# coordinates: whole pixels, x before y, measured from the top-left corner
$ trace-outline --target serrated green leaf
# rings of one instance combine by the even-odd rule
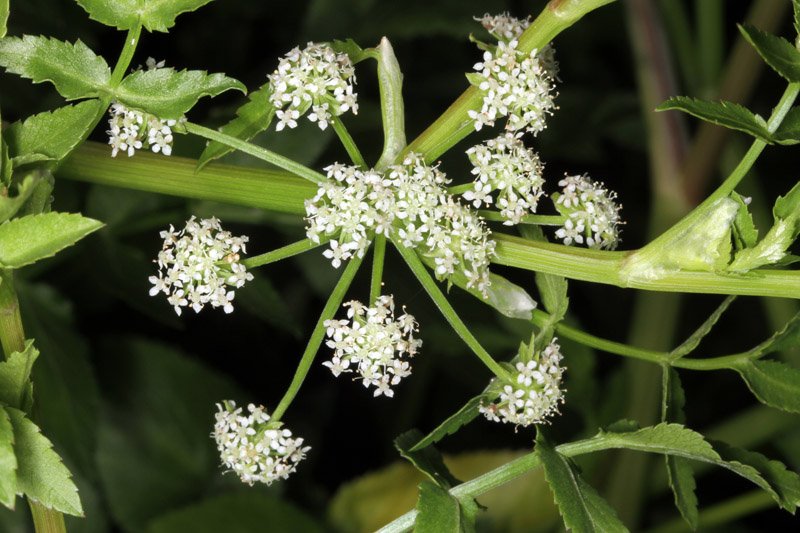
[[[740,31],[745,38],[756,50],[770,67],[790,82],[800,82],[800,51],[785,39],[758,29],[749,25],[739,25]]]
[[[730,197],[740,205],[733,223],[733,236],[737,251],[742,249],[754,247],[758,240],[758,231],[754,223],[752,215],[742,196],[735,192],[733,192]]]
[[[0,0],[0,38],[6,37],[7,29],[7,23],[9,15],[9,0]]]
[[[17,492],[48,507],[72,516],[82,516],[83,512],[77,489],[71,478],[70,472],[63,464],[57,453],[53,450],[51,442],[42,434],[39,429],[22,411],[9,407],[3,408],[8,414],[14,430],[14,449],[18,463],[17,478]]]
[[[49,170],[40,167],[33,170],[36,174],[37,178],[32,185],[32,191],[28,199],[15,214],[17,218],[49,212],[52,204],[53,198],[52,194],[54,186],[54,178],[52,174]]]
[[[163,119],[177,119],[191,109],[202,96],[214,97],[226,91],[234,89],[246,93],[246,87],[240,82],[219,73],[209,74],[205,71],[191,70],[176,71],[170,67],[148,70],[141,70],[134,72],[125,78],[115,92],[116,98],[127,105],[149,112]]]
[[[434,444],[449,435],[452,435],[462,427],[474,420],[479,414],[479,408],[483,402],[487,400],[486,395],[482,394],[471,399],[455,413],[448,418],[426,436],[413,445],[408,452],[415,452]]]
[[[37,183],[41,179],[37,173],[33,172],[24,177],[21,182],[16,185],[16,195],[12,196],[0,195],[0,223],[4,222],[14,216],[22,207],[33,193]]]
[[[73,105],[68,105],[57,109],[51,112],[46,112],[31,116],[23,122],[17,122],[11,125],[5,132],[5,139],[9,147],[9,151],[15,165],[20,165],[16,158],[36,154],[40,154],[52,160],[58,161],[66,157],[89,132],[94,125],[102,104],[100,100],[89,100]]]
[[[789,412],[800,413],[800,370],[777,361],[761,360],[747,360],[746,362],[737,364],[733,368],[743,377],[748,387],[758,400],[767,405]]]
[[[0,225],[0,268],[18,268],[48,257],[69,246],[103,226],[101,222],[83,217],[79,214],[59,213],[47,213],[16,218]]]
[[[92,19],[109,26],[122,30],[129,30],[140,24],[144,26],[148,31],[156,31],[165,32],[175,24],[176,17],[182,13],[194,11],[213,0],[77,0],[77,3],[87,11]]]
[[[790,145],[800,143],[800,107],[794,107],[789,110],[779,126],[773,134],[773,138],[780,144]]]
[[[414,466],[429,477],[433,482],[446,489],[448,489],[460,483],[460,481],[454,477],[446,466],[439,452],[431,446],[415,451],[411,451],[414,446],[422,439],[423,435],[415,428],[400,435],[396,438],[394,443],[396,448],[404,458],[411,462]]]
[[[236,117],[220,128],[221,132],[246,141],[250,140],[259,133],[267,129],[274,117],[275,109],[269,101],[271,93],[269,82],[248,95],[248,101],[236,111]],[[233,151],[231,147],[212,140],[206,147],[198,160],[198,170],[208,163],[221,157]]]
[[[736,298],[736,296],[728,296],[722,302],[697,330],[696,330],[682,343],[677,347],[671,351],[669,355],[672,360],[677,360],[687,355],[695,350],[702,340],[711,330],[731,304]]]
[[[741,131],[768,142],[772,142],[772,137],[763,118],[753,113],[743,106],[731,102],[723,101],[714,102],[687,97],[672,97],[657,107],[655,111],[678,110],[683,111],[703,120],[731,129]]]
[[[773,497],[782,508],[794,514],[796,509],[800,503],[800,476],[796,473],[788,470],[786,466],[779,461],[772,460],[759,453],[735,447],[716,441],[711,442],[722,459],[730,463],[736,463],[744,465],[757,471],[768,487],[764,487]]]
[[[544,473],[567,529],[582,533],[587,532],[607,533],[628,531],[609,504],[583,479],[575,465],[566,457],[558,453],[552,445],[545,439],[541,427],[537,432],[535,451],[541,462]]]
[[[26,35],[21,38],[7,37],[0,39],[0,66],[5,67],[7,71],[32,80],[34,83],[51,82],[59,93],[68,100],[91,97],[99,97],[106,90],[110,80],[111,72],[105,60],[97,55],[78,39],[74,44],[49,38]]]
[[[453,496],[445,489],[430,481],[423,481],[419,488],[419,499],[417,505],[418,514],[416,518],[415,533],[470,533],[475,531],[475,516],[463,508],[458,499]]]
[[[17,490],[17,461],[13,446],[14,446],[14,431],[9,416],[4,410],[0,409],[0,503],[10,509],[14,509]]]
[[[673,493],[676,506],[683,517],[693,530],[697,529],[698,521],[698,501],[695,493],[696,485],[693,470],[686,458],[666,455],[665,460],[669,484]],[[673,367],[664,367],[662,386],[663,392],[662,415],[662,422],[668,422],[683,423],[685,419],[683,409],[685,402],[685,397],[678,373]]]
[[[30,381],[30,377],[34,362],[39,357],[39,352],[33,344],[33,340],[27,340],[23,350],[14,352],[0,363],[0,402],[6,405],[22,409],[29,408],[32,403],[32,385]]]
[[[800,183],[798,181],[788,193],[777,198],[773,208],[773,216],[776,221],[782,219],[797,218],[800,214]]]

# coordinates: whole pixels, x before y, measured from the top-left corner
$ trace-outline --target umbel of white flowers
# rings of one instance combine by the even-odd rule
[[[126,152],[129,157],[133,156],[136,150],[149,148],[155,153],[160,153],[169,156],[172,152],[173,135],[172,128],[177,124],[177,120],[163,120],[149,114],[134,109],[130,109],[120,103],[113,103],[109,110],[111,116],[107,133],[109,137],[108,143],[112,148],[112,157],[116,157],[120,151]]]
[[[427,166],[420,154],[408,153],[401,164],[390,166],[384,173],[336,163],[326,168],[328,180],[320,185],[315,197],[306,201],[307,236],[315,242],[320,242],[321,237],[332,237],[329,248],[323,253],[336,268],[353,256],[363,257],[370,243],[373,234],[381,234],[397,240],[407,247],[415,248],[432,264],[437,278],[441,280],[461,272],[467,279],[467,286],[486,294],[489,284],[489,265],[495,249],[495,242],[490,239],[490,232],[481,218],[451,196],[445,187],[448,182],[445,175],[435,167]]]
[[[177,233],[173,226],[159,234],[165,240],[156,260],[159,268],[158,276],[150,276],[149,281],[154,285],[150,290],[151,297],[164,292],[168,297],[168,301],[180,316],[183,307],[191,307],[197,313],[207,304],[213,307],[222,307],[227,314],[233,312],[234,289],[242,287],[246,281],[252,280],[253,276],[240,261],[240,254],[246,253],[247,236],[233,236],[230,232],[222,230],[219,220],[215,218],[197,220],[194,216],[186,222],[186,226]]]
[[[290,430],[283,428],[281,423],[271,424],[269,415],[263,406],[248,405],[246,413],[232,401],[225,401],[218,405],[213,434],[223,465],[240,477],[242,482],[252,485],[257,482],[269,485],[276,480],[285,479],[296,470],[297,465],[306,455],[311,447],[303,447],[303,438],[293,438]]]
[[[270,102],[276,109],[277,124],[275,129],[279,131],[286,127],[293,128],[297,127],[297,119],[311,109],[308,119],[318,125],[320,129],[325,130],[333,116],[338,116],[349,110],[358,114],[357,94],[353,91],[356,80],[354,68],[347,53],[337,53],[327,44],[309,42],[304,49],[296,47],[287,53],[280,61],[277,69],[269,76]]]
[[[480,17],[473,17],[477,21],[493,36],[500,41],[510,41],[518,38],[530,24],[530,15],[524,19],[520,19],[510,16],[507,11],[498,15],[491,15],[487,13]]]
[[[502,389],[496,401],[479,407],[479,411],[492,421],[512,424],[523,427],[545,422],[549,416],[558,412],[558,405],[564,401],[563,392],[561,388],[562,376],[565,369],[561,365],[562,355],[555,337],[543,350],[527,360],[522,360],[516,363],[510,380],[502,385]]]
[[[556,237],[563,240],[564,244],[569,245],[573,243],[584,244],[592,248],[605,249],[614,249],[618,246],[620,227],[622,223],[619,213],[620,207],[616,202],[616,193],[605,188],[601,182],[595,182],[586,175],[567,176],[559,182],[562,192],[551,195],[559,213],[567,217],[562,228],[556,230]]]
[[[396,318],[394,312],[394,301],[392,295],[383,295],[376,300],[371,308],[357,301],[352,301],[345,303],[348,319],[328,320],[324,324],[327,329],[327,340],[326,345],[334,350],[331,360],[323,363],[337,377],[343,373],[357,372],[362,380],[363,387],[375,386],[374,396],[384,395],[390,397],[394,396],[393,386],[399,384],[402,379],[411,374],[409,359],[415,356],[423,341],[413,338],[418,329],[418,324],[413,316],[406,313]]]
[[[518,224],[524,215],[536,212],[538,201],[543,193],[542,187],[544,180],[542,176],[544,168],[538,156],[524,145],[520,138],[521,134],[508,133],[470,148],[466,152],[473,167],[472,173],[476,178],[473,184],[473,189],[464,193],[463,197],[478,208],[483,204],[496,204],[505,220],[504,225]],[[496,202],[491,194],[498,190]]]

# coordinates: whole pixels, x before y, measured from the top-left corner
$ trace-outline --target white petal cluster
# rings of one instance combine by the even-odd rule
[[[155,153],[162,153],[168,156],[172,154],[173,133],[172,128],[177,124],[177,120],[163,120],[143,112],[128,108],[120,103],[113,103],[109,110],[111,116],[107,133],[109,137],[108,143],[112,148],[112,157],[116,157],[120,151],[126,152],[129,157],[133,156],[136,150],[149,148]]]
[[[512,381],[504,385],[498,399],[493,403],[481,406],[479,410],[491,421],[508,423],[523,427],[546,422],[547,418],[558,411],[558,405],[564,401],[561,385],[564,369],[561,365],[562,356],[556,339],[554,339],[541,353],[535,354],[533,358],[525,362],[521,361],[516,363]]]
[[[401,164],[391,166],[383,174],[373,170],[363,171],[356,167],[335,164],[325,168],[329,180],[321,184],[315,197],[306,202],[307,237],[318,243],[322,237],[334,237],[324,254],[336,268],[353,256],[363,257],[373,234],[381,234],[397,240],[405,246],[415,248],[432,263],[437,278],[441,280],[461,272],[467,279],[467,285],[485,293],[489,285],[489,264],[495,248],[488,229],[482,219],[449,195],[445,187],[448,181],[445,175],[435,167],[428,166],[419,154],[409,153]]]
[[[499,117],[507,117],[506,129],[512,131],[527,130],[535,135],[546,127],[545,118],[555,110],[554,98],[555,94],[555,66],[551,51],[533,49],[528,55],[517,50],[518,41],[512,40],[508,42],[500,41],[494,51],[484,51],[483,61],[475,64],[474,69],[479,73],[472,78],[472,83],[477,86],[483,95],[482,106],[479,111],[472,110],[468,112],[476,130],[480,130],[484,125],[493,126]]]
[[[311,109],[308,119],[318,125],[320,129],[325,130],[333,116],[338,116],[349,110],[358,114],[357,94],[353,91],[356,80],[354,67],[347,53],[337,53],[327,44],[309,42],[303,50],[296,46],[280,60],[278,67],[268,78],[271,91],[270,102],[277,109],[276,114],[278,120],[276,130],[281,131],[286,127],[293,128],[297,127],[297,119]]]
[[[207,304],[213,307],[222,307],[227,314],[233,312],[234,289],[242,287],[246,281],[252,280],[253,276],[240,261],[240,254],[246,253],[247,236],[233,236],[230,232],[222,230],[219,220],[215,218],[197,220],[193,215],[182,230],[176,232],[173,226],[159,234],[165,240],[155,262],[159,265],[159,274],[148,279],[154,285],[150,290],[151,297],[164,292],[168,297],[168,301],[180,316],[183,307],[191,307],[197,313]]]
[[[240,477],[241,481],[250,485],[259,482],[269,485],[276,480],[285,479],[296,470],[297,465],[306,455],[311,447],[303,447],[303,438],[293,438],[290,430],[281,428],[281,424],[270,424],[270,417],[263,406],[248,405],[246,413],[232,401],[225,401],[217,406],[213,436],[216,442],[223,465]]]
[[[564,244],[569,245],[573,243],[581,244],[600,249],[615,249],[619,242],[619,233],[622,222],[619,213],[620,207],[616,202],[616,193],[605,188],[602,183],[594,181],[586,175],[567,176],[558,183],[563,191],[552,195],[556,207],[561,214],[568,217],[563,226],[556,231],[556,237],[563,240]]]
[[[498,15],[490,15],[488,12],[481,17],[474,17],[474,20],[478,21],[489,33],[497,39],[503,41],[510,41],[518,38],[530,24],[530,15],[524,19],[519,19],[511,16],[507,11]]]
[[[348,308],[347,319],[325,321],[328,339],[326,345],[334,350],[331,360],[323,363],[337,378],[340,374],[355,372],[359,374],[365,388],[375,386],[374,396],[384,395],[391,398],[395,395],[392,388],[412,372],[409,359],[415,356],[422,344],[421,340],[414,338],[414,334],[418,331],[418,324],[412,315],[406,313],[396,318],[394,312],[394,301],[391,295],[379,296],[371,308],[357,301],[346,302],[343,306]]]
[[[518,224],[524,215],[536,212],[539,199],[543,193],[543,165],[538,156],[524,145],[520,138],[521,134],[508,133],[472,147],[466,152],[473,166],[472,174],[476,176],[472,189],[464,193],[463,197],[477,208],[484,204],[490,205],[494,202],[500,209],[500,213],[506,219],[504,225]],[[491,194],[498,190],[496,203]]]

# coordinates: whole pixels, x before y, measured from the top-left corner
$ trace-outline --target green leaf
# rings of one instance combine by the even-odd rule
[[[210,496],[186,506],[160,515],[148,523],[144,533],[170,533],[181,532],[206,533],[263,531],[267,523],[270,533],[321,533],[326,530],[313,518],[289,502],[272,495],[249,490],[241,491]]]
[[[736,296],[727,296],[717,308],[692,335],[677,347],[671,351],[669,355],[672,360],[677,360],[687,355],[695,350],[702,340],[711,330],[731,304],[736,298]]]
[[[449,417],[436,428],[410,448],[408,452],[415,452],[434,444],[449,435],[452,435],[462,427],[474,420],[479,414],[479,408],[487,399],[485,393],[472,398],[454,414]]]
[[[149,31],[156,31],[165,32],[175,24],[176,17],[183,13],[193,11],[212,1],[210,0],[77,0],[77,3],[87,11],[92,19],[106,25],[115,27],[121,30],[129,30],[141,24]]]
[[[23,351],[14,352],[5,360],[0,363],[0,402],[6,405],[22,409],[29,408],[32,404],[32,385],[30,381],[30,377],[33,365],[39,355],[39,351],[33,346],[33,340],[27,340]]]
[[[214,97],[223,92],[234,89],[246,94],[246,87],[240,82],[219,73],[209,74],[205,71],[191,70],[176,71],[170,67],[150,70],[141,70],[134,72],[125,78],[115,92],[116,98],[127,105],[149,112],[163,119],[177,119],[191,109],[202,96]]]
[[[52,212],[43,214],[26,216],[3,223],[0,227],[0,268],[18,268],[35,262],[44,258],[49,257],[102,227],[101,222],[74,214]]]
[[[790,82],[800,82],[800,51],[786,40],[748,25],[739,25],[740,31],[745,38],[756,50],[768,65]]]
[[[17,461],[13,446],[14,444],[14,431],[8,413],[4,410],[0,408],[0,502],[8,508],[13,509],[15,505],[17,486]]]
[[[429,481],[423,481],[419,488],[419,499],[417,505],[418,514],[416,518],[415,533],[469,533],[475,531],[475,513],[462,507],[461,503],[445,489]]]
[[[36,83],[49,82],[53,83],[57,91],[68,100],[90,97],[100,97],[106,89],[110,80],[111,72],[106,62],[79,40],[73,44],[49,38],[26,35],[21,38],[7,37],[0,40],[0,65],[6,68],[8,72],[15,73]]]
[[[568,286],[566,278],[555,275],[538,272],[536,274],[536,285],[545,308],[555,322],[562,320],[566,314],[569,304],[569,300],[567,296]]]
[[[655,111],[679,110],[690,114],[702,120],[728,128],[744,132],[767,142],[772,142],[772,137],[763,118],[753,113],[743,106],[727,101],[712,102],[688,97],[672,97],[657,107]]]
[[[251,140],[254,136],[268,128],[274,117],[275,110],[269,100],[271,93],[269,82],[248,95],[248,101],[236,111],[236,118],[220,128],[221,132],[246,141]],[[233,151],[231,147],[212,140],[206,147],[198,160],[198,168],[200,169],[208,163],[221,157]]]
[[[742,249],[754,247],[758,240],[758,231],[754,223],[752,215],[742,196],[735,192],[733,192],[730,197],[740,205],[733,223],[733,235],[736,246],[735,247],[737,251]]]
[[[17,492],[39,502],[43,505],[69,515],[82,516],[83,512],[77,489],[71,478],[71,474],[61,461],[60,457],[52,448],[51,442],[41,433],[39,428],[21,411],[10,407],[3,408],[8,414],[14,429],[14,448],[18,464],[17,477],[18,475]]]
[[[460,483],[449,471],[438,451],[431,446],[415,451],[411,451],[422,438],[422,434],[418,430],[413,429],[398,436],[395,440],[395,446],[402,456],[409,461],[419,470],[425,474],[435,483],[443,488],[448,489]]]
[[[66,157],[89,132],[94,125],[102,104],[99,100],[89,100],[73,105],[68,105],[57,109],[51,112],[45,112],[30,117],[23,122],[17,122],[11,125],[5,132],[5,139],[8,144],[10,153],[16,165],[19,165],[15,158],[33,154],[40,154],[52,160],[58,161]]]
[[[778,197],[773,208],[773,216],[776,221],[791,218],[797,218],[800,214],[800,182],[793,186],[793,187],[786,195]]]
[[[748,360],[743,363],[736,364],[733,368],[742,376],[748,387],[760,402],[788,412],[800,413],[800,371],[781,362],[765,360]]]
[[[368,58],[372,55],[374,55],[374,48],[372,51],[368,50],[366,51],[352,39],[347,39],[345,40],[334,40],[329,42],[329,46],[337,53],[346,53],[349,57],[352,63],[356,64]]]
[[[774,334],[768,339],[746,353],[754,357],[755,359],[767,354],[795,348],[800,344],[800,312],[797,312],[787,323],[782,329]]]
[[[575,465],[566,457],[558,453],[552,445],[545,438],[540,427],[537,431],[535,451],[541,462],[544,473],[567,529],[582,533],[587,532],[607,533],[628,531],[609,504],[583,479]]]
[[[5,37],[7,30],[7,23],[9,15],[9,0],[0,0],[0,38]]]
[[[27,201],[34,191],[37,183],[40,179],[39,174],[35,172],[32,172],[23,178],[21,182],[16,185],[17,193],[15,196],[0,195],[0,223],[4,222],[14,216],[22,207]]]
[[[780,144],[791,145],[800,143],[800,107],[793,107],[788,112],[776,130],[773,134],[773,138]]]
[[[665,455],[665,460],[669,483],[673,493],[675,504],[682,516],[694,531],[698,528],[698,501],[695,493],[696,485],[693,469],[686,458],[669,455]],[[678,373],[674,368],[665,366],[663,370],[663,390],[662,421],[683,423],[685,418],[683,410],[685,402],[685,397]]]

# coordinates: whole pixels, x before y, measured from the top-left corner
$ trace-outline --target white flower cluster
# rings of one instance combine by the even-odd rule
[[[543,192],[543,165],[538,156],[524,145],[520,138],[521,134],[508,133],[472,147],[466,152],[473,166],[472,174],[476,176],[472,189],[462,195],[478,209],[483,204],[493,204],[492,192],[499,191],[496,204],[505,220],[504,225],[518,224],[524,215],[536,212],[538,201]]]
[[[364,387],[375,386],[374,396],[384,395],[393,398],[394,392],[391,388],[411,373],[409,359],[415,356],[423,341],[413,338],[419,326],[413,316],[407,313],[395,318],[393,296],[385,295],[379,297],[371,308],[357,301],[346,302],[343,306],[348,308],[347,315],[348,319],[325,321],[328,339],[326,345],[334,350],[332,359],[323,363],[337,377],[342,373],[350,373],[352,365],[361,377]]]
[[[110,128],[107,132],[109,139],[108,143],[112,148],[112,157],[116,157],[120,151],[126,152],[129,157],[133,156],[136,150],[149,148],[155,153],[162,153],[168,156],[172,154],[173,133],[171,128],[177,124],[177,120],[163,120],[152,115],[128,108],[120,103],[113,103],[109,110],[111,117],[108,122]]]
[[[548,417],[558,411],[558,405],[564,401],[561,385],[562,375],[565,369],[560,365],[562,357],[556,338],[545,349],[526,362],[517,362],[515,366],[516,371],[511,382],[504,385],[497,401],[478,408],[490,421],[508,423],[524,427],[545,422]]]
[[[227,314],[233,311],[234,288],[239,288],[254,277],[240,261],[240,253],[246,253],[245,244],[249,241],[247,236],[234,237],[230,232],[222,230],[218,218],[196,220],[194,216],[187,221],[185,228],[176,233],[173,226],[159,234],[165,240],[155,262],[159,265],[158,276],[150,276],[149,281],[154,285],[150,290],[151,297],[161,293],[168,295],[168,301],[180,316],[183,307],[190,306],[197,313],[208,303],[213,307],[222,307]]]
[[[296,47],[289,52],[280,61],[277,69],[268,76],[271,91],[270,102],[277,109],[276,114],[278,120],[276,130],[281,131],[286,127],[293,128],[297,127],[297,119],[311,109],[308,119],[318,125],[320,129],[325,130],[333,116],[338,116],[350,109],[356,115],[358,111],[357,94],[353,92],[356,80],[354,67],[347,53],[336,53],[329,45],[309,42],[304,50]]]
[[[427,166],[421,156],[410,152],[400,164],[391,166],[382,174],[373,170],[363,171],[356,167],[335,164],[326,168],[329,180],[321,184],[315,197],[306,202],[307,237],[318,243],[322,236],[335,237],[324,254],[336,268],[353,256],[363,257],[373,233],[382,234],[396,239],[405,246],[416,248],[433,263],[437,279],[444,279],[459,272],[467,277],[467,287],[473,287],[485,294],[490,283],[488,267],[496,246],[483,220],[448,194],[445,186],[448,181],[445,175],[435,167]]]
[[[556,237],[563,240],[564,244],[569,245],[573,243],[581,244],[585,242],[587,246],[600,249],[615,249],[619,242],[619,230],[622,223],[619,213],[620,207],[616,202],[616,193],[605,188],[602,183],[594,181],[586,175],[567,176],[558,183],[563,192],[552,195],[556,207],[561,214],[568,217],[563,226],[556,231]]]
[[[524,19],[520,19],[510,16],[509,12],[505,12],[494,16],[487,13],[480,17],[474,17],[474,20],[478,21],[488,32],[498,40],[509,41],[516,39],[527,29],[531,21],[529,16]]]
[[[270,424],[270,417],[263,406],[248,405],[246,414],[232,401],[225,401],[221,404],[217,404],[218,411],[215,416],[216,420],[213,433],[223,465],[240,477],[241,481],[252,486],[257,481],[268,485],[279,479],[285,479],[296,470],[297,465],[306,455],[311,447],[303,447],[303,438],[293,438],[290,430],[281,428],[279,424]]]
[[[484,125],[493,126],[497,118],[507,116],[506,129],[511,131],[526,130],[534,135],[546,128],[545,119],[547,114],[551,114],[555,108],[554,98],[555,94],[555,64],[551,51],[533,49],[528,55],[517,50],[518,41],[512,40],[508,42],[500,41],[494,51],[484,51],[483,61],[475,64],[474,68],[479,74],[473,75],[472,82],[483,94],[482,108],[478,111],[472,109],[468,112],[476,130],[480,130]]]

